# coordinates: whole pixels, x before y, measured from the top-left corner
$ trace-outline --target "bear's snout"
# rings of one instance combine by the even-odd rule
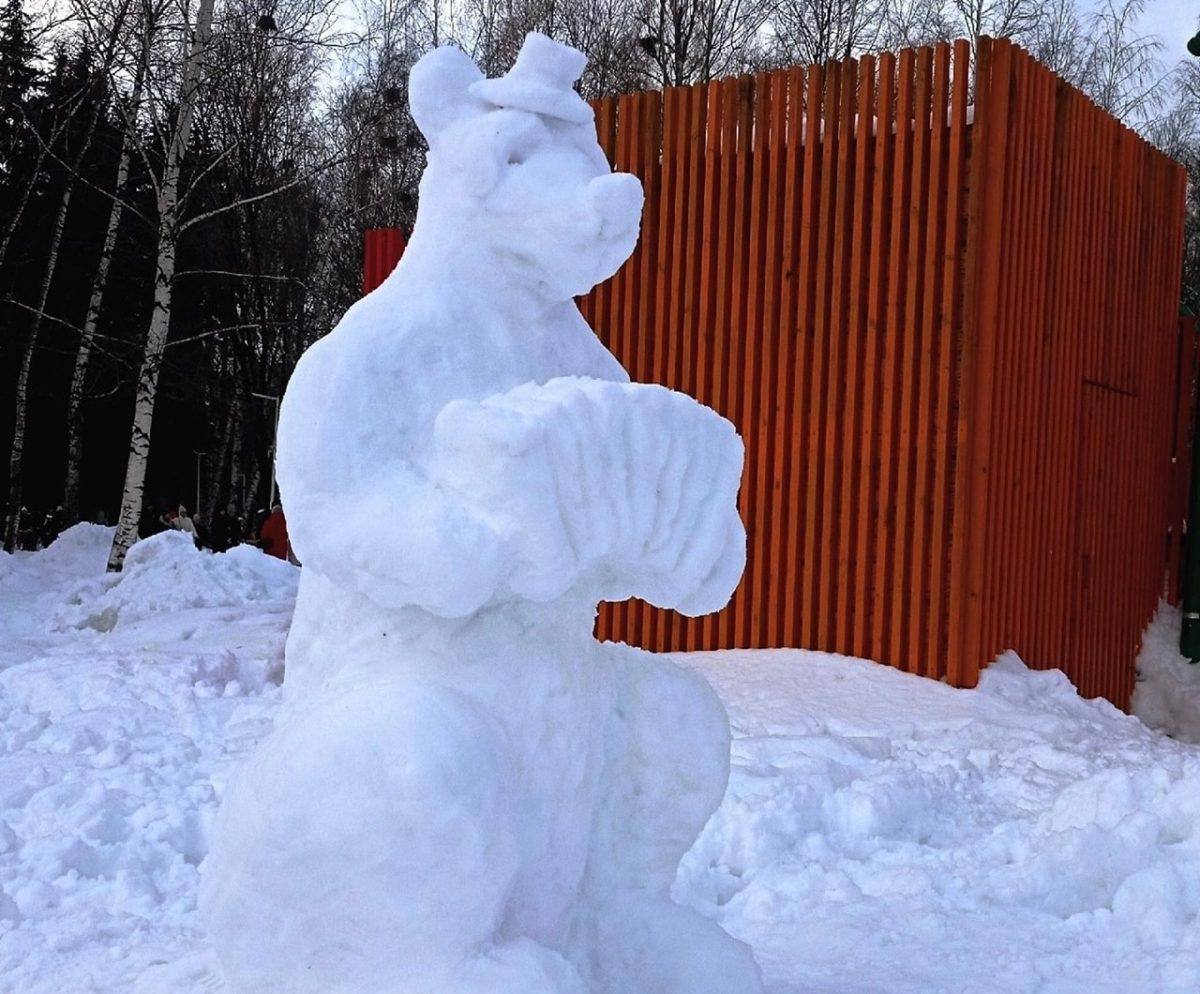
[[[589,182],[587,193],[592,207],[601,220],[601,237],[607,239],[619,238],[638,226],[643,205],[643,193],[641,183],[635,176],[625,173],[611,173],[596,177]]]

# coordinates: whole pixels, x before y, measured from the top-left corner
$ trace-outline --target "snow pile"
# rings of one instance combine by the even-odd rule
[[[461,51],[439,48],[414,66],[410,86],[413,114],[431,146],[412,240],[395,273],[301,358],[281,406],[278,475],[294,545],[305,564],[287,648],[283,708],[274,731],[239,771],[223,800],[201,888],[201,906],[225,983],[240,994],[391,994],[756,994],[762,988],[750,950],[668,895],[677,865],[723,797],[728,774],[728,725],[720,703],[703,679],[665,660],[591,638],[598,599],[636,596],[692,614],[719,609],[728,600],[744,566],[745,534],[736,507],[743,448],[731,424],[690,398],[652,385],[634,384],[583,321],[572,299],[609,276],[634,249],[642,201],[638,180],[609,172],[587,106],[572,88],[585,58],[541,35],[530,35],[509,75],[489,82]]]
[[[86,628],[104,632],[156,615],[191,609],[232,606],[258,601],[269,601],[294,596],[299,571],[288,563],[266,555],[252,546],[239,546],[219,555],[197,549],[190,534],[179,531],[165,531],[137,542],[128,552],[121,573],[102,574],[81,582],[68,592],[65,603],[52,620],[57,631]],[[54,552],[54,545],[44,555]]]
[[[1193,664],[1179,652],[1179,639],[1182,620],[1180,610],[1164,603],[1145,633],[1137,663],[1137,681],[1132,701],[1132,711],[1149,726],[1184,741],[1200,743],[1200,664]]]
[[[269,729],[278,703],[283,650],[296,582],[270,581],[276,599],[123,618],[111,632],[86,627],[57,632],[49,622],[84,576],[103,577],[112,530],[82,526],[45,550],[20,556],[19,572],[0,587],[0,880],[0,991],[24,994],[110,994],[132,990],[154,962],[172,963],[190,954],[201,934],[194,919],[199,866],[208,848],[208,832],[228,770]],[[137,583],[174,583],[179,573],[155,568]],[[166,608],[173,594],[142,589]],[[247,549],[233,559],[268,559],[256,550]],[[147,994],[175,994],[175,989],[150,986]]]
[[[772,991],[913,994],[942,991],[1146,994],[1194,994],[1200,983],[1200,750],[1164,739],[1102,701],[1082,701],[1060,672],[1030,672],[1011,654],[986,670],[978,692],[959,691],[864,662],[816,653],[778,651],[702,654],[689,658],[721,690],[735,724],[734,771],[726,801],[682,866],[674,892],[753,945]]]
[[[34,552],[0,553],[0,590],[6,585],[15,583],[24,576],[36,573],[37,579],[95,576],[105,571],[115,529],[84,522],[67,528],[45,549]]]

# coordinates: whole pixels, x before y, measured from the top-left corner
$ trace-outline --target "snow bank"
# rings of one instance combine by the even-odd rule
[[[1145,633],[1137,662],[1137,680],[1132,701],[1132,711],[1149,726],[1183,741],[1200,743],[1200,664],[1193,664],[1179,652],[1180,629],[1182,620],[1180,610],[1164,603]]]
[[[208,832],[228,770],[270,727],[278,699],[285,637],[296,583],[254,548],[223,558],[199,553],[169,536],[144,544],[125,580],[104,576],[112,530],[79,525],[48,549],[17,556],[19,575],[0,585],[0,937],[0,992],[16,994],[113,994],[135,990],[151,965],[186,958],[196,943],[195,905],[199,866],[208,850]],[[183,584],[198,560],[221,574],[225,601],[270,590],[279,599],[240,601],[222,607],[175,610]],[[81,577],[86,589],[97,589],[121,622],[103,633],[89,626],[56,631],[50,621],[80,589]],[[162,613],[126,612],[122,600],[143,596]],[[151,984],[145,994],[193,994],[187,986]]]
[[[179,531],[166,531],[137,542],[129,551],[121,573],[104,573],[76,585],[66,596],[66,603],[54,614],[53,625],[57,631],[86,628],[103,632],[157,615],[191,609],[241,605],[261,601],[273,601],[294,596],[299,570],[282,560],[269,556],[252,546],[240,546],[220,554],[197,549],[190,535]],[[40,555],[50,556],[53,546]]]
[[[1011,653],[991,665],[975,692],[958,691],[883,667],[830,655],[782,651],[701,654],[682,658],[705,673],[726,699],[735,727],[734,772],[727,799],[681,867],[675,891],[754,946],[771,990],[916,994],[939,991],[1194,994],[1200,982],[1200,751],[1162,738],[1102,701],[1082,701],[1061,672],[1030,672]]]
[[[24,576],[31,576],[42,582],[52,578],[87,577],[104,573],[114,533],[114,528],[83,522],[65,529],[49,547],[35,552],[19,551],[11,554],[0,551],[0,586]]]

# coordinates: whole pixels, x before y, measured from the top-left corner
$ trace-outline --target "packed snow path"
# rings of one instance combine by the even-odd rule
[[[699,654],[680,658],[705,674],[724,698],[735,728],[733,777],[725,803],[682,865],[675,894],[754,946],[772,994],[1096,994],[1196,994],[1200,983],[1200,748],[1162,737],[1104,704],[1081,701],[1059,674],[1028,672],[1013,658],[992,666],[977,692],[958,691],[865,662],[813,653],[782,651]],[[230,770],[268,730],[278,703],[279,667],[295,584],[294,570],[249,549],[214,557],[168,542],[116,585],[103,577],[105,531],[84,528],[45,553],[0,558],[0,952],[0,990],[7,994],[110,992],[195,994],[217,990],[206,968],[194,898],[212,818]]]

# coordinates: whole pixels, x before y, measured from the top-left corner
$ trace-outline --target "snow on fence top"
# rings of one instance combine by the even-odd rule
[[[748,444],[740,507],[750,536],[748,570],[732,604],[718,615],[693,620],[634,601],[604,607],[597,633],[656,649],[798,646],[865,656],[962,686],[974,686],[981,666],[1009,647],[1035,666],[1063,668],[1084,693],[1128,706],[1138,639],[1176,565],[1181,514],[1171,465],[1188,466],[1175,398],[1191,396],[1194,363],[1180,364],[1177,312],[1183,221],[1184,170],[1011,42],[982,38],[973,70],[967,41],[603,100],[594,105],[601,144],[616,168],[639,175],[647,195],[641,241],[630,262],[583,301],[584,315],[631,375],[691,393],[732,420]],[[820,142],[803,142],[807,120],[820,120]]]

